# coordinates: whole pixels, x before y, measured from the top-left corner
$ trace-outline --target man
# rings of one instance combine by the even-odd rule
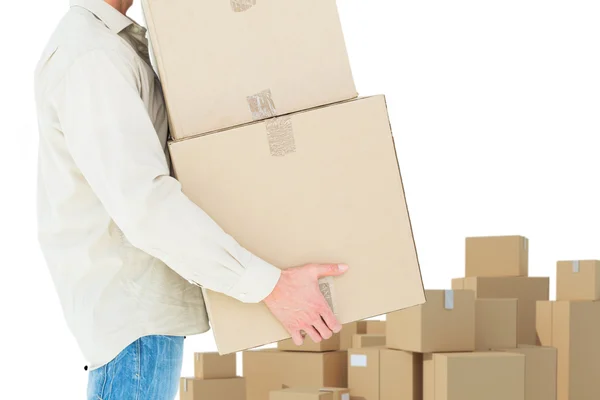
[[[67,322],[90,366],[88,399],[119,399],[172,400],[177,390],[182,360],[183,336],[205,332],[209,326],[199,285],[248,303],[263,302],[290,333],[297,344],[302,344],[304,332],[317,342],[342,329],[317,287],[319,277],[343,274],[346,265],[308,265],[281,271],[247,251],[183,194],[179,183],[171,177],[166,145],[168,131],[166,111],[160,86],[150,65],[145,30],[125,16],[133,0],[72,0],[70,10],[60,23],[43,53],[35,74],[36,102],[40,129],[38,204],[39,240],[53,278]]]

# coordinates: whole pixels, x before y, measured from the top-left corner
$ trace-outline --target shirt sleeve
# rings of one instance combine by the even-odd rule
[[[165,153],[141,96],[139,87],[140,77],[138,66],[119,53],[95,49],[77,59],[55,91],[54,99],[59,121],[67,146],[76,165],[111,217],[134,246],[161,260],[185,279],[211,290],[223,293],[245,303],[258,303],[270,294],[280,277],[280,270],[246,250],[227,234],[201,209],[185,196],[178,181],[171,176]]]

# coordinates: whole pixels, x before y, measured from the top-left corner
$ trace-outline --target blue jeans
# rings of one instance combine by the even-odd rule
[[[89,377],[87,395],[87,400],[173,400],[177,394],[182,365],[183,346],[184,338],[173,336],[146,336],[137,340],[127,347],[113,360],[107,364],[90,372]]]

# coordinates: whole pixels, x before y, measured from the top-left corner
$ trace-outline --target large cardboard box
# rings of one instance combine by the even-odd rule
[[[386,344],[390,348],[423,353],[459,351],[473,351],[475,347],[475,297],[473,292],[469,290],[426,290],[427,303],[421,305],[391,313],[387,315],[387,325]]]
[[[497,348],[517,348],[517,309],[518,303],[516,299],[476,299],[476,321],[475,344],[476,350],[481,351]]]
[[[557,400],[579,400],[600,399],[600,302],[578,301],[559,301],[555,302],[541,301],[538,305],[539,316],[537,326],[539,339],[542,345],[556,348],[558,353],[557,374]]]
[[[287,388],[273,391],[271,390],[269,400],[350,400],[349,390],[345,388],[321,388],[317,389],[313,388]]]
[[[525,355],[499,352],[476,352],[474,353],[462,353],[428,354],[424,355],[423,370],[423,376],[424,384],[423,388],[424,400],[524,400],[525,392]]]
[[[343,262],[351,266],[348,272],[324,285],[340,322],[344,324],[423,303],[425,299],[414,241],[384,97],[375,96],[323,107],[169,144],[175,172],[188,198],[195,202],[223,228],[247,249],[277,267],[286,268],[313,262]],[[263,304],[246,304],[221,294],[206,291],[206,302],[219,352],[223,354],[284,340],[291,337]],[[313,193],[328,193],[321,197]]]
[[[348,386],[353,399],[370,400],[421,400],[422,386],[422,355],[398,350],[371,347],[373,348],[353,349],[348,350]]]
[[[247,393],[247,400],[262,400],[267,399],[270,391],[280,389],[284,387],[308,387],[319,388],[330,387],[347,388],[347,353],[343,351],[327,352],[321,353],[281,351],[269,349],[267,350],[249,351],[243,352],[243,374],[246,379]]]
[[[587,300],[591,301],[600,300],[600,261],[594,260],[559,261],[557,264],[557,290],[556,292],[557,300]]]
[[[549,278],[545,277],[470,277],[454,279],[452,282],[453,289],[467,289],[475,291],[476,297],[480,299],[485,298],[506,298],[518,300],[517,343],[535,345],[536,343],[536,333],[535,329],[536,317],[536,300],[549,300]]]
[[[217,353],[195,353],[194,366],[194,374],[196,379],[210,379],[233,378],[237,376],[236,371],[236,354],[234,353],[222,356]]]
[[[358,334],[353,336],[353,341],[352,348],[356,348],[375,347],[385,346],[386,342],[386,336],[378,334]]]
[[[278,342],[277,347],[279,350],[288,351],[301,351],[316,352],[333,351],[340,350],[340,334],[338,333],[333,335],[330,339],[324,340],[316,344],[310,337],[305,337],[304,341],[302,345],[298,346],[294,343],[292,339],[288,339]]]
[[[382,349],[380,352],[380,400],[422,400],[422,385],[423,359],[422,354],[390,349]]]
[[[469,277],[524,276],[528,276],[528,239],[522,236],[497,236],[493,237],[474,237],[466,238],[466,272],[465,276]]]
[[[525,355],[525,400],[556,400],[557,396],[557,349],[550,347],[543,347],[527,345],[519,345],[518,348],[508,349],[500,349],[497,351],[503,351]]]
[[[144,0],[142,4],[155,60],[165,95],[173,138],[178,139],[226,128],[257,120],[302,110],[355,97],[356,93],[335,1],[309,0],[241,0],[215,1],[180,0],[176,2],[154,0]]]
[[[246,400],[246,395],[245,378],[239,377],[234,378],[222,379],[207,379],[185,378],[180,378],[180,399],[183,400]]]

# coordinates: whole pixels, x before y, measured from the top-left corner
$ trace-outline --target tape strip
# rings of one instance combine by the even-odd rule
[[[526,238],[524,238],[523,245],[524,249],[527,250],[528,246],[528,239]]]
[[[269,146],[271,155],[281,157],[296,151],[295,139],[292,124],[291,117],[287,116],[274,118],[265,121]]]
[[[278,114],[277,113],[270,89],[266,89],[256,94],[247,97],[247,102],[251,111],[253,120],[256,121],[274,117]]]
[[[572,267],[573,273],[578,273],[580,272],[580,268],[579,261],[573,261],[572,263]]]
[[[334,282],[332,277],[326,277],[319,280],[319,288],[320,290],[334,314],[337,315],[337,308],[335,300]]]
[[[446,310],[450,310],[454,309],[454,291],[452,290],[446,290],[445,293],[444,306]]]
[[[184,378],[184,392],[187,392],[188,390],[187,379]]]
[[[195,354],[196,361],[199,361],[199,358],[200,354],[198,353]]]
[[[246,11],[256,4],[256,0],[230,0],[231,7],[234,12],[242,12]]]

